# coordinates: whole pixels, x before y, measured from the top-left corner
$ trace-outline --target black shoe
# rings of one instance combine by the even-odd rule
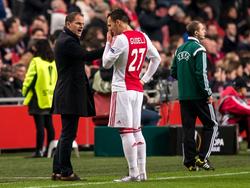
[[[69,176],[61,176],[60,180],[65,181],[80,181],[81,180],[79,176],[78,176],[74,173],[73,173]]]
[[[56,181],[56,180],[60,180],[61,178],[61,174],[53,173],[51,176],[51,180]]]
[[[203,168],[205,170],[215,170],[210,164],[208,160],[202,160],[198,158],[195,163],[196,166],[200,168]]]

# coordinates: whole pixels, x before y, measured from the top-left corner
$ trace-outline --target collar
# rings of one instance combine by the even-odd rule
[[[80,40],[76,34],[75,34],[70,30],[66,27],[64,27],[64,32],[68,34],[74,38],[78,40]]]
[[[197,38],[189,36],[188,39],[189,40],[194,40],[199,43],[201,42],[197,39]]]
[[[59,13],[67,15],[66,11],[62,10],[63,9],[59,9],[52,12],[55,13]]]

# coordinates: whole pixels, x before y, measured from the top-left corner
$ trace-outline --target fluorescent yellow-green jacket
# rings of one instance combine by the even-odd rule
[[[32,98],[34,94],[33,92],[35,92],[37,96],[38,106],[42,109],[51,108],[54,90],[56,84],[57,78],[57,72],[56,68],[55,61],[51,62],[46,61],[42,59],[39,57],[34,57],[31,61],[31,62],[27,71],[24,82],[23,83],[22,93],[25,98],[24,102],[23,103],[24,105],[28,105]]]

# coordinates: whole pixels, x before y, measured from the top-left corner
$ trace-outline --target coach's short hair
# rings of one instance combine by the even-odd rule
[[[203,24],[199,21],[195,21],[197,20],[193,21],[186,26],[186,29],[189,36],[195,36],[195,30],[196,32],[199,28],[199,24]]]
[[[128,16],[125,11],[119,8],[117,9],[116,9],[112,11],[108,14],[107,18],[110,17],[113,21],[120,20],[128,24],[129,24],[130,21]]]
[[[67,22],[73,22],[76,16],[79,15],[83,17],[84,15],[82,13],[78,12],[73,12],[69,13],[66,17],[65,22],[65,26]]]

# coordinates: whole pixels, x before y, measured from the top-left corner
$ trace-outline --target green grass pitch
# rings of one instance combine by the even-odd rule
[[[28,159],[24,157],[32,154],[29,153],[6,153],[0,155],[0,187],[9,188],[17,187],[18,188],[45,188],[49,187],[62,188],[80,187],[95,188],[125,188],[129,187],[144,188],[156,188],[160,187],[165,188],[250,188],[250,153],[242,152],[240,154],[227,156],[212,155],[210,159],[213,165],[217,169],[214,171],[208,171],[188,172],[182,165],[182,156],[176,156],[148,157],[147,162],[148,181],[144,182],[124,183],[116,183],[111,180],[119,178],[127,174],[127,168],[125,159],[122,157],[94,157],[93,152],[80,152],[80,158],[76,158],[72,151],[72,160],[75,171],[84,181],[72,182],[54,181],[50,180],[52,161],[52,159],[42,158]]]

